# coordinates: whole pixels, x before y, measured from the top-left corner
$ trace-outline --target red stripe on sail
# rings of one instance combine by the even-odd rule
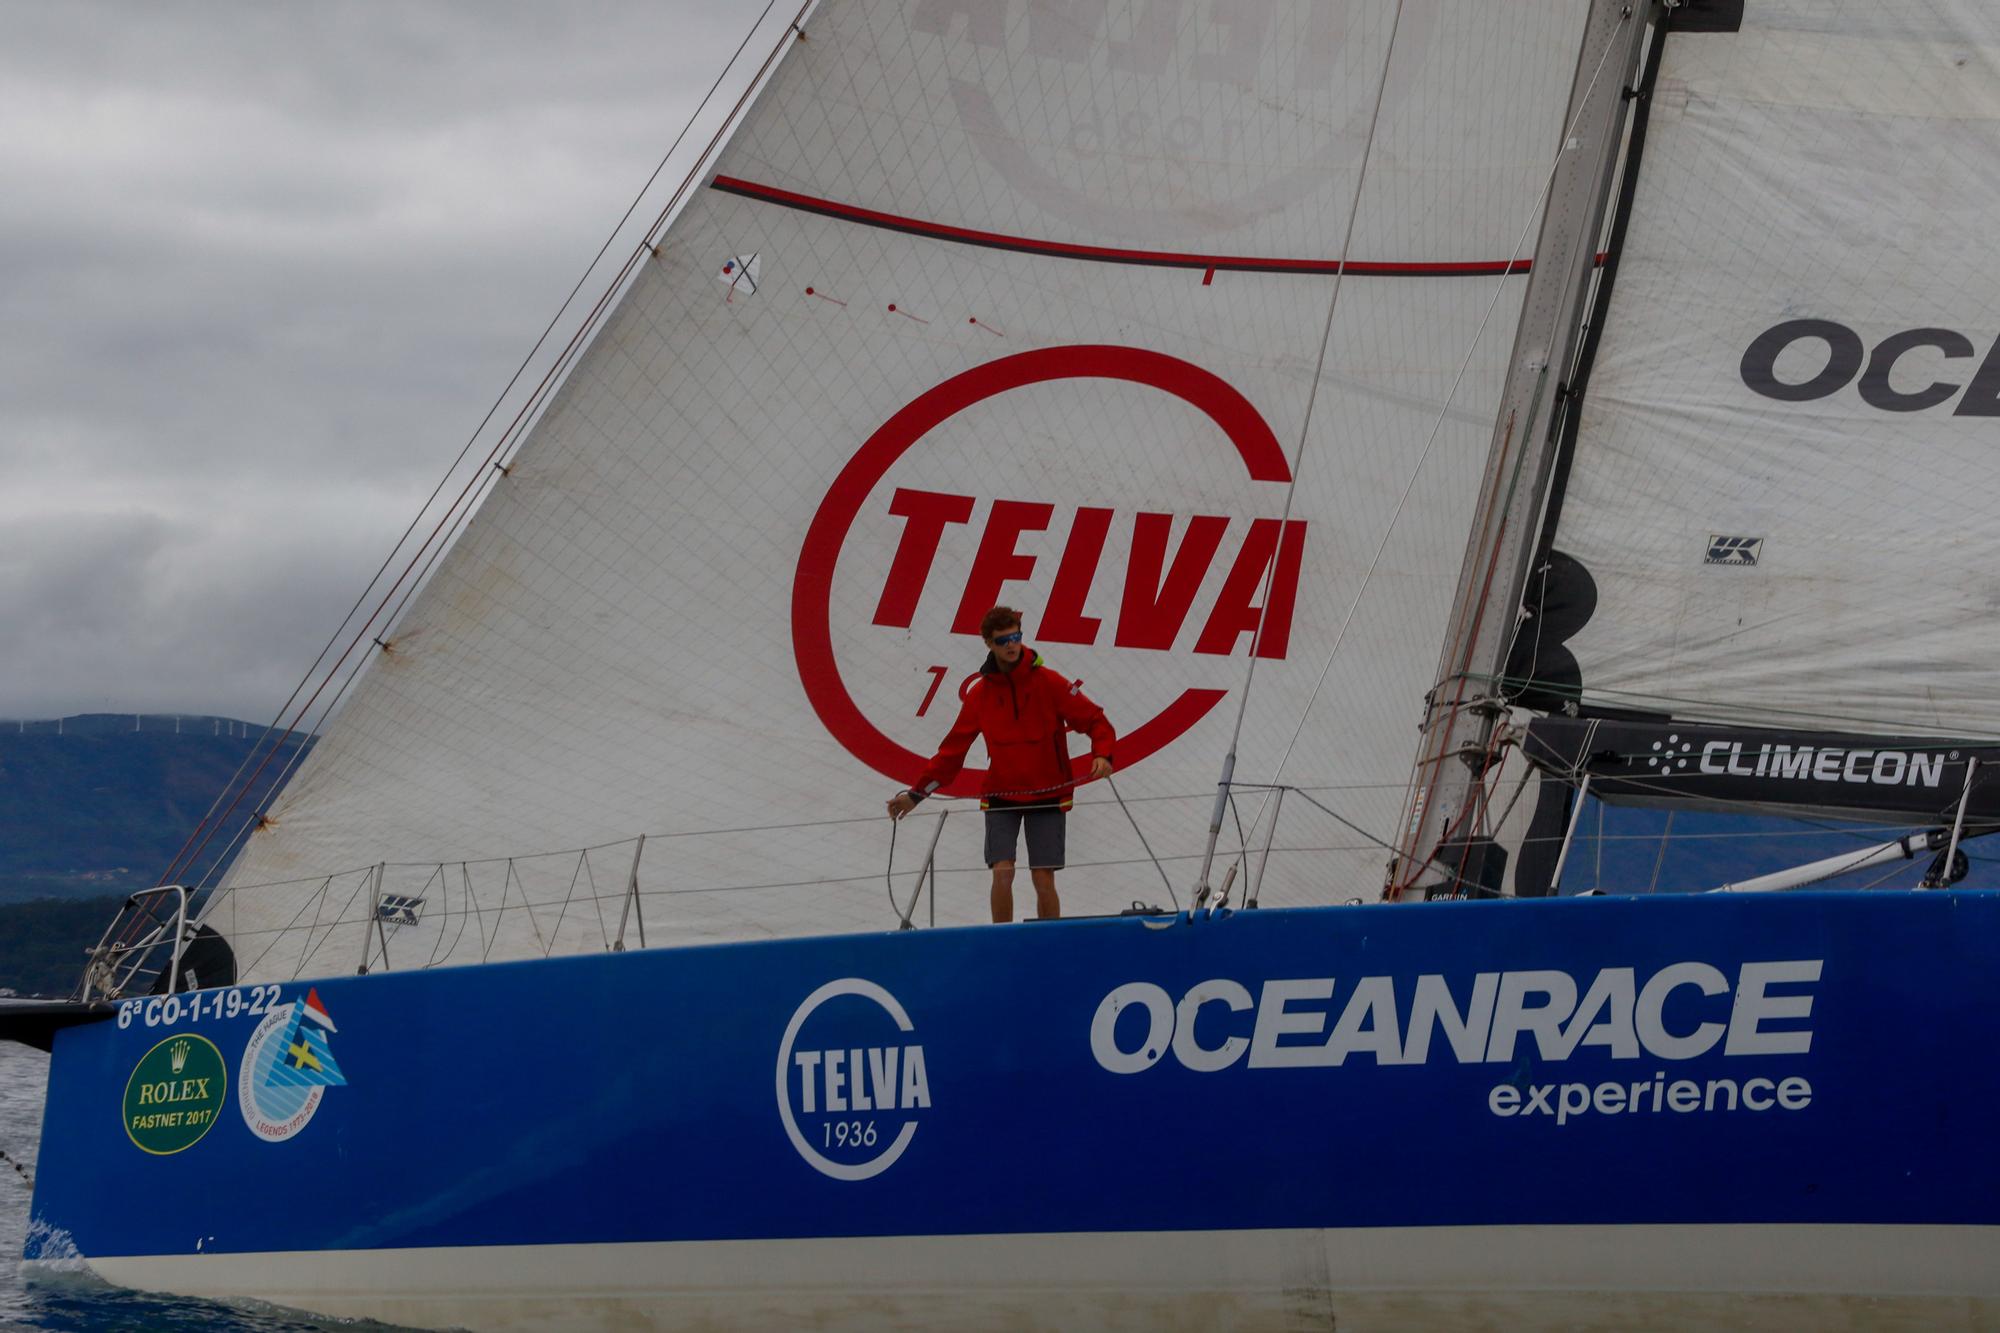
[[[874,227],[984,247],[1082,260],[1215,271],[1243,271],[1331,275],[1341,269],[1339,260],[1274,258],[1148,250],[1098,246],[1009,235],[912,218],[718,174],[711,186],[719,191]],[[1348,261],[1345,272],[1355,276],[1489,276],[1530,271],[1533,260],[1525,259],[1473,261]],[[1595,261],[1601,264],[1607,256],[1598,254]]]

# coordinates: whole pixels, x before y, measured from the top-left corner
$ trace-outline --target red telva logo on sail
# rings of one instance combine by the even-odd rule
[[[807,532],[793,586],[794,647],[802,684],[823,725],[859,760],[893,780],[910,781],[926,760],[887,736],[864,715],[841,679],[830,624],[834,572],[843,543],[869,497],[896,462],[929,433],[969,407],[1009,390],[1054,380],[1099,378],[1140,384],[1171,394],[1202,412],[1224,432],[1252,481],[1285,483],[1291,473],[1271,428],[1242,394],[1211,372],[1167,354],[1129,347],[1097,345],[1045,348],[1000,358],[946,379],[897,412],[868,438],[836,478]],[[1194,645],[1194,652],[1228,655],[1265,620],[1257,653],[1270,659],[1286,655],[1307,524],[1255,519],[1232,555],[1221,546],[1227,517],[1196,515],[1175,551],[1168,553],[1172,515],[1139,513],[1133,521],[1133,545],[1112,646],[1168,648],[1191,613],[1195,592],[1217,556],[1229,556],[1227,573]],[[878,625],[909,627],[946,527],[971,521],[974,497],[900,488],[889,499],[888,512],[904,521],[898,546],[871,619]],[[1035,560],[1016,549],[1022,533],[1048,528],[1054,505],[1001,499],[992,506],[951,628],[976,634],[978,615],[998,599],[1006,582],[1027,577]],[[1083,605],[1115,515],[1109,508],[1078,507],[1036,633],[1037,642],[1098,643],[1102,620],[1084,614]],[[1128,768],[1186,733],[1226,695],[1223,688],[1187,688],[1151,719],[1122,732],[1118,748],[1121,767]],[[946,790],[950,795],[976,792],[984,773],[968,769]],[[1259,608],[1265,574],[1276,559],[1266,608]]]

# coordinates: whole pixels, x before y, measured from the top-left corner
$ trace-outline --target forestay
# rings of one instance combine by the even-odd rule
[[[1568,645],[1581,665],[1583,701],[1690,717],[1893,734],[2000,735],[2000,673],[1991,643],[1992,569],[2000,559],[2000,352],[2000,273],[1983,261],[2000,208],[2000,10],[1971,0],[1797,0],[1745,6],[1741,32],[1674,32],[1667,40],[1634,207],[1554,542],[1595,580],[1596,610]]]
[[[251,964],[280,927],[320,920],[325,950],[273,949],[258,974],[344,969],[360,958],[371,900],[396,893],[390,960],[460,962],[604,947],[630,860],[629,842],[573,880],[574,856],[535,870],[433,865],[652,837],[641,869],[650,942],[887,926],[885,798],[929,755],[983,654],[973,627],[993,601],[1024,607],[1030,643],[1107,707],[1119,731],[1119,789],[1178,885],[1191,882],[1274,551],[1278,557],[1238,780],[1271,779],[1384,536],[1388,541],[1284,775],[1377,837],[1390,837],[1484,459],[1521,279],[1505,275],[1557,150],[1582,27],[1583,0],[1211,5],[832,0],[821,7],[466,532],[412,606],[230,875],[231,892],[209,913]],[[1371,896],[1386,852],[1299,800],[1286,805],[1262,899],[1271,904]],[[1066,906],[1101,912],[1165,894],[1126,817],[1098,786],[1072,823]],[[946,824],[938,921],[982,915],[976,815]],[[1309,429],[1317,355],[1363,158],[1366,180]],[[903,827],[902,890],[928,838],[933,805]],[[1506,290],[1448,410],[1444,399],[1498,286]],[[382,885],[320,877],[389,860]],[[1290,527],[1277,523],[1304,432]]]

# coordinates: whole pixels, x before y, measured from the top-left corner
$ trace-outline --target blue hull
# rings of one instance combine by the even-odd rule
[[[1999,1225],[2000,896],[1969,892],[1687,897],[1272,910],[1208,919],[1118,919],[750,943],[325,980],[128,1003],[115,1020],[62,1032],[54,1051],[34,1208],[36,1231],[94,1262],[130,1257],[829,1238],[1320,1229],[1783,1225],[1978,1228]]]

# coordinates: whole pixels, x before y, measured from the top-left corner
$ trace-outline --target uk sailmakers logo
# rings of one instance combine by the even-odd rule
[[[917,1132],[922,1114],[932,1107],[924,1045],[915,1040],[915,1024],[901,1003],[880,984],[861,978],[842,978],[818,987],[796,1009],[780,1042],[776,1068],[776,1093],[779,1116],[792,1146],[807,1163],[823,1175],[842,1181],[861,1181],[883,1173],[906,1152]]]
[[[238,1096],[240,1110],[249,1129],[261,1139],[278,1143],[296,1136],[313,1118],[329,1086],[345,1086],[347,1081],[331,1049],[329,1034],[338,1031],[314,988],[305,997],[268,1013],[247,1042],[239,1067]]]
[[[1759,563],[1764,539],[1760,537],[1709,534],[1704,560],[1708,565],[1743,566],[1754,566]]]

